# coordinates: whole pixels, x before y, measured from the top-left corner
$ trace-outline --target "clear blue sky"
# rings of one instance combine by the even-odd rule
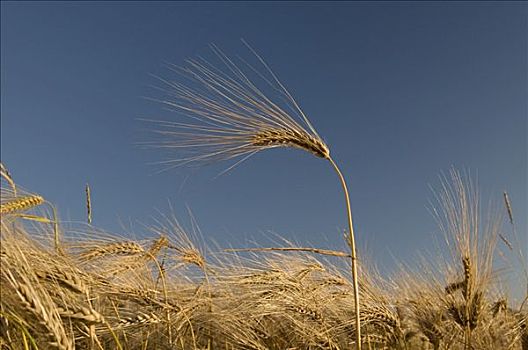
[[[527,5],[521,2],[412,3],[274,2],[248,3],[92,2],[1,2],[1,157],[18,183],[56,203],[64,220],[85,220],[84,184],[91,184],[94,224],[112,232],[127,234],[120,224],[132,222],[135,235],[145,231],[137,222],[148,223],[158,210],[167,213],[169,200],[182,221],[187,221],[186,204],[191,208],[205,235],[223,245],[246,246],[249,239],[269,245],[264,233],[273,231],[302,245],[312,244],[323,248],[342,248],[341,231],[347,225],[341,189],[328,163],[299,151],[273,150],[258,154],[225,176],[215,176],[229,165],[224,163],[198,169],[179,169],[158,174],[153,163],[164,159],[160,151],[142,149],[135,144],[154,138],[137,118],[180,119],[142,96],[159,96],[150,86],[156,82],[152,75],[171,76],[164,63],[182,64],[186,58],[209,54],[208,44],[215,43],[231,55],[249,55],[239,38],[244,38],[255,47],[281,78],[328,144],[350,182],[358,242],[384,270],[393,268],[392,254],[411,264],[420,250],[429,249],[433,240],[441,240],[427,206],[432,197],[429,185],[439,188],[438,175],[453,166],[476,173],[484,198],[494,198],[501,210],[502,190],[510,192],[520,236],[527,236]]]

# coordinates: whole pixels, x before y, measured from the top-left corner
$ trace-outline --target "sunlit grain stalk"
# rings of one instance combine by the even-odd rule
[[[465,330],[465,349],[471,349],[471,335],[472,331],[471,322],[471,308],[473,297],[473,291],[472,289],[474,276],[473,269],[470,257],[468,255],[462,259],[464,270],[464,284],[463,288],[465,304],[464,307],[465,318],[464,322]]]
[[[157,132],[168,138],[166,141],[156,142],[156,146],[171,149],[184,149],[195,153],[183,158],[172,159],[164,162],[169,168],[191,163],[212,161],[242,157],[229,170],[259,151],[272,148],[285,147],[301,149],[329,161],[339,178],[345,197],[348,225],[348,241],[351,251],[351,266],[353,281],[356,330],[356,348],[361,350],[360,309],[356,250],[349,194],[345,179],[336,162],[331,158],[329,148],[320,137],[291,95],[263,60],[251,49],[259,63],[265,68],[267,76],[259,72],[252,66],[245,62],[248,73],[237,66],[232,60],[216,47],[212,46],[213,51],[222,63],[222,68],[218,68],[202,58],[188,60],[188,67],[175,67],[174,70],[187,82],[160,80],[168,86],[167,99],[160,101],[170,108],[188,116],[193,121],[189,123],[158,121],[163,128]],[[266,86],[279,94],[281,98],[274,101],[266,96],[249,77],[249,73],[256,75],[264,82]]]
[[[54,205],[50,205],[52,211],[53,217],[53,221],[54,241],[54,245],[56,252],[60,254],[61,255],[65,255],[65,254],[61,246],[60,239],[59,221],[58,219],[57,210]]]
[[[166,237],[162,236],[154,242],[150,248],[145,254],[147,256],[153,261],[156,266],[158,270],[158,276],[160,277],[162,284],[164,297],[165,301],[168,305],[169,299],[167,289],[167,285],[165,273],[162,267],[159,263],[156,257],[160,250],[169,246],[169,243]],[[165,314],[167,326],[167,335],[169,339],[169,345],[173,346],[172,345],[172,332],[170,311],[167,307],[165,310]]]

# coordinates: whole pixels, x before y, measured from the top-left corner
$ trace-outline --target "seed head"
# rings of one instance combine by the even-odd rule
[[[188,153],[188,156],[178,156],[163,163],[169,167],[242,157],[240,162],[265,149],[280,147],[291,147],[304,150],[322,158],[329,158],[329,148],[319,136],[294,99],[263,60],[251,49],[259,64],[264,70],[264,74],[243,60],[240,66],[216,47],[212,45],[212,50],[220,64],[213,64],[202,58],[188,60],[186,66],[174,68],[180,79],[172,80],[159,79],[163,82],[167,97],[160,101],[169,108],[189,118],[189,122],[156,121],[161,128],[156,132],[162,135],[163,140],[153,145]],[[265,94],[263,88],[271,93]]]

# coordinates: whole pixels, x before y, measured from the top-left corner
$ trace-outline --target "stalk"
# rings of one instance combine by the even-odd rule
[[[347,211],[349,230],[348,229],[349,237],[349,241],[351,252],[351,266],[353,279],[354,295],[355,320],[356,326],[356,349],[361,350],[361,339],[360,316],[359,291],[357,267],[357,259],[353,226],[351,207],[347,185],[343,175],[334,160],[329,156],[328,159],[339,177],[345,197]]]

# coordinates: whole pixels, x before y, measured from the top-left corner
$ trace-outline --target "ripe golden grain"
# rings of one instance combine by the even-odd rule
[[[91,224],[92,222],[92,214],[91,199],[91,195],[90,188],[89,184],[86,184],[85,190],[86,196],[86,202],[87,214],[87,218],[88,224]]]
[[[87,261],[107,256],[118,255],[134,255],[146,253],[144,249],[141,245],[136,242],[129,241],[122,242],[112,243],[104,245],[94,248],[88,250],[80,254],[80,260]]]
[[[100,313],[93,309],[82,306],[74,307],[68,309],[58,308],[59,314],[62,318],[66,318],[80,322],[81,322],[87,325],[95,324],[100,323],[105,323],[104,317]]]
[[[8,201],[0,205],[0,214],[8,214],[27,210],[34,207],[38,206],[44,203],[44,198],[38,195],[29,196],[21,197]]]
[[[253,137],[253,145],[260,147],[292,147],[301,149],[310,152],[318,157],[328,159],[330,156],[330,152],[327,146],[319,139],[307,133],[303,133],[296,130],[280,129],[274,130],[267,130],[256,133]]]

